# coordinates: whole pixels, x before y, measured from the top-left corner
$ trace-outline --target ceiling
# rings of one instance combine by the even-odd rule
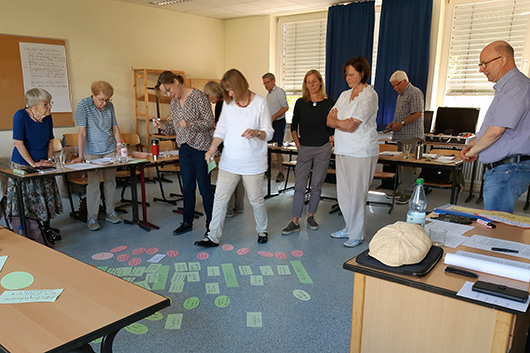
[[[325,10],[332,5],[346,2],[335,0],[178,0],[174,1],[154,0],[117,0],[119,1],[184,13],[220,19],[228,19],[251,16],[266,15],[285,15],[312,12]],[[155,2],[162,3],[172,3],[164,6],[154,4]]]

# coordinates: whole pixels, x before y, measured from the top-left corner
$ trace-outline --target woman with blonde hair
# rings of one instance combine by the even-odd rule
[[[242,73],[235,69],[231,69],[225,73],[221,81],[224,92],[225,103],[218,123],[216,127],[212,143],[205,155],[206,162],[211,162],[220,144],[224,143],[223,152],[221,156],[210,229],[205,238],[194,243],[195,245],[205,247],[214,247],[219,245],[227,209],[229,199],[241,178],[250,203],[253,209],[259,243],[266,243],[268,239],[267,227],[268,220],[263,191],[263,176],[267,168],[267,141],[272,137],[273,131],[267,104],[264,98],[249,90],[249,85]]]
[[[326,125],[327,116],[334,104],[334,100],[326,96],[323,80],[319,70],[310,70],[305,75],[302,87],[302,97],[297,100],[294,110],[291,126],[291,133],[298,152],[295,170],[295,190],[293,200],[292,221],[282,230],[282,234],[286,235],[300,230],[299,219],[302,213],[308,180],[311,179],[310,194],[307,223],[310,229],[316,230],[320,227],[314,218],[319,204],[322,186],[326,176],[332,147],[329,139],[333,134],[333,129]]]

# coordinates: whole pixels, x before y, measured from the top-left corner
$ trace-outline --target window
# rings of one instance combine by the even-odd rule
[[[296,101],[302,94],[302,84],[305,74],[311,69],[315,69],[320,72],[325,82],[326,39],[327,21],[327,13],[323,13],[303,18],[304,16],[293,18],[288,17],[280,18],[279,27],[279,37],[281,57],[280,68],[281,76],[276,80],[286,92],[289,105],[289,112],[286,113],[287,121],[290,122],[292,117],[292,112]],[[371,80],[372,86],[375,81],[375,74],[377,54],[377,48],[381,7],[382,0],[376,0],[374,37],[373,60]]]
[[[449,49],[449,54],[443,102],[443,106],[470,107],[476,107],[481,109],[477,126],[478,131],[494,96],[493,84],[479,71],[478,65],[481,50],[488,44],[496,40],[506,40],[514,47],[516,64],[521,71],[526,71],[526,61],[523,55],[525,48],[528,23],[530,19],[530,0],[510,0],[488,1],[483,2],[464,0],[456,0],[453,11]]]
[[[521,70],[523,48],[524,49],[530,11],[530,0],[504,0],[502,1],[494,1],[455,5],[453,19],[446,88],[446,96],[491,95],[495,94],[491,85],[483,74],[479,72],[478,67],[480,52],[486,45],[497,39],[505,40],[513,46],[515,53],[515,60]]]
[[[312,69],[318,70],[324,78],[325,72],[326,38],[326,34],[327,18],[320,19],[283,23],[281,27],[282,47],[282,60],[281,81],[284,89],[287,95],[292,95],[301,96],[302,92],[302,83],[306,72]]]

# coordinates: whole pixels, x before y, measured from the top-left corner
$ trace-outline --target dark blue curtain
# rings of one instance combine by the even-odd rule
[[[395,70],[402,70],[406,72],[411,83],[422,91],[425,95],[427,86],[429,63],[432,8],[432,0],[384,0],[382,4],[376,72],[375,88],[379,97],[379,108],[377,120],[378,129],[382,130],[389,123],[393,120],[394,116],[397,94],[389,82],[389,78]]]
[[[362,56],[366,58],[371,66],[373,47],[373,37],[375,17],[375,2],[371,0],[369,1],[353,3],[346,5],[336,5],[329,8],[328,13],[326,43],[326,71],[325,76],[326,82],[327,94],[334,99],[337,99],[341,92],[349,88],[343,77],[342,70],[344,63],[353,57]]]

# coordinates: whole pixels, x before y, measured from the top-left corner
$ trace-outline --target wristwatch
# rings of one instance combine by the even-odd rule
[[[405,125],[405,120],[402,120],[401,123],[404,127]]]
[[[261,133],[260,129],[259,131],[258,129],[257,137],[260,137]]]

